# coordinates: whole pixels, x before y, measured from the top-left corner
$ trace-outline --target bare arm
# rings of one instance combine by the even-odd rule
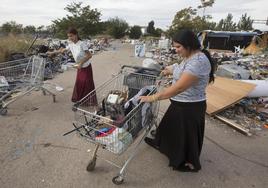
[[[78,63],[78,67],[81,68],[84,63],[88,61],[88,60],[92,58],[92,54],[88,51],[85,51],[85,57],[80,60],[81,61],[76,63]]]
[[[55,55],[62,53],[63,53],[68,50],[65,48],[60,48],[60,49],[52,51],[53,52],[48,52],[46,53],[50,56]]]

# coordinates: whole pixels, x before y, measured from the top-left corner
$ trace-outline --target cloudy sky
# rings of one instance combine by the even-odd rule
[[[101,19],[106,20],[111,17],[117,16],[126,20],[131,25],[137,25],[146,26],[150,20],[154,20],[155,24],[155,27],[161,27],[162,29],[166,29],[170,26],[176,12],[182,9],[190,6],[195,8],[200,4],[200,0],[124,0],[50,0],[1,0],[0,9],[0,24],[13,20],[24,25],[33,25],[37,26],[44,25],[50,25],[52,20],[64,17],[67,13],[64,9],[64,7],[72,2],[77,2],[82,1],[84,4],[89,5],[93,8],[97,8],[102,14]],[[222,18],[226,17],[228,13],[232,13],[234,17],[234,21],[238,21],[242,14],[247,13],[253,19],[259,19],[263,20],[268,18],[268,0],[215,0],[215,5],[211,8],[207,8],[205,13],[212,15],[214,21],[218,21]],[[261,24],[255,24],[253,28],[268,30],[268,26]],[[202,16],[202,10],[198,13]]]

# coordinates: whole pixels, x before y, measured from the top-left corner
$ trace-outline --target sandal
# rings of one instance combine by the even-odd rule
[[[188,166],[182,165],[176,168],[176,169],[181,172],[197,172],[200,171],[194,168],[195,169],[193,169]]]

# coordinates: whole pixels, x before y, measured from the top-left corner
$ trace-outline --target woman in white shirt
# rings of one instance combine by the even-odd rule
[[[95,89],[95,85],[94,84],[92,68],[90,60],[92,56],[88,49],[87,45],[79,38],[78,31],[74,28],[69,28],[67,32],[68,39],[70,42],[66,48],[62,48],[58,50],[53,52],[49,52],[50,55],[57,53],[62,53],[68,50],[70,50],[76,63],[75,67],[77,68],[77,75],[72,97],[72,102],[77,102],[80,100],[93,90]],[[91,100],[87,102],[89,103],[86,105],[96,105],[97,102],[96,97],[91,97]]]

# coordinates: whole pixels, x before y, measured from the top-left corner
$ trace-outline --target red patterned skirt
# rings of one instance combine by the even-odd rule
[[[72,102],[77,102],[79,101],[87,95],[93,90],[95,89],[95,87],[93,77],[93,73],[91,63],[90,65],[84,68],[78,69],[77,72],[76,80],[73,92],[72,98]],[[95,94],[89,98],[91,99],[87,101],[86,100],[87,105],[96,105],[97,103],[97,99]]]

